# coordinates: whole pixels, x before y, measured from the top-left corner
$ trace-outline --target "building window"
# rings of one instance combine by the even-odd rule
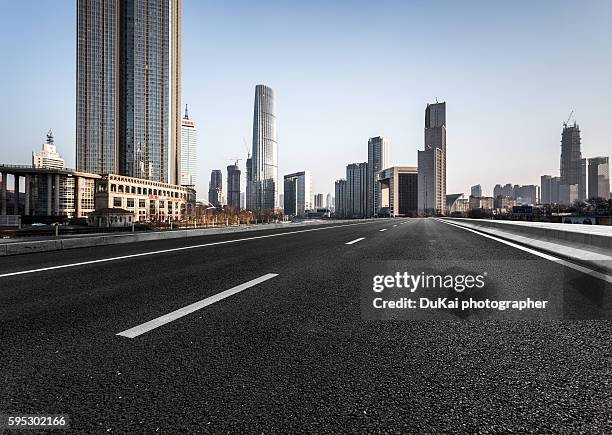
[[[139,202],[139,208],[145,208],[146,206],[146,201],[144,199],[140,199]]]
[[[113,206],[116,207],[121,207],[122,205],[122,198],[120,197],[113,197]]]
[[[116,184],[111,184],[111,192],[117,192]]]
[[[134,208],[134,206],[135,202],[133,198],[127,198],[127,208]]]

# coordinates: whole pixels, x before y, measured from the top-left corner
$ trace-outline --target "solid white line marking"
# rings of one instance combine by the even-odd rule
[[[437,219],[439,222],[459,228],[499,242],[515,248],[532,254],[556,263],[575,270],[608,282],[612,284],[612,276],[606,274],[571,262],[536,250],[487,234],[456,224],[442,220]]]
[[[240,242],[295,234],[330,229],[338,228],[357,225],[362,225],[376,222],[372,221],[341,225],[337,225],[320,228],[316,228],[258,236],[222,241],[182,247],[159,250],[135,254],[126,255],[95,260],[86,261],[74,263],[27,270],[0,274],[0,278],[60,269],[68,268],[85,265],[101,263],[139,257],[166,253],[201,248],[206,247]]]
[[[159,317],[137,326],[116,334],[117,335],[129,338],[133,338],[171,322],[224,299],[240,292],[277,276],[279,274],[270,273],[247,282],[212,296],[204,299],[167,314]]]
[[[383,229],[378,230],[381,232],[387,231],[387,229],[385,228]]]
[[[393,226],[393,227],[397,227],[397,224],[396,224],[394,225]]]
[[[364,240],[365,238],[366,237],[362,237],[357,239],[356,239],[352,241],[345,243],[347,245],[351,245],[359,242],[360,241]]]

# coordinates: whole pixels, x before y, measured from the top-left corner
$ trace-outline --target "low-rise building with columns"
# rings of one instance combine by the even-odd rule
[[[1,182],[0,189],[0,215],[14,215],[48,217],[84,218],[96,209],[113,208],[123,208],[134,213],[135,222],[181,220],[193,214],[196,194],[193,188],[113,174],[100,175],[81,172],[70,169],[36,168],[32,166],[0,165]],[[13,190],[9,202],[9,175],[13,178]],[[22,202],[21,180],[24,181],[24,197]]]

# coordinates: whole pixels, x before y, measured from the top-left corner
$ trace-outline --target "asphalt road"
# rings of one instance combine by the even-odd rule
[[[538,256],[432,219],[395,220],[326,227],[299,227],[240,235],[234,234],[63,251],[1,258],[0,272],[0,414],[70,414],[72,431],[80,433],[115,432],[160,433],[213,432],[233,433],[354,432],[612,433],[612,360],[611,285]],[[381,265],[414,264],[435,270],[487,271],[493,294],[510,298],[525,295],[556,297],[550,293],[560,282],[555,314],[560,320],[490,320],[473,313],[466,316],[445,312],[449,321],[363,320],[360,303],[364,270]],[[129,339],[117,334],[267,274],[276,275],[249,288]],[[44,269],[16,275],[5,274]]]

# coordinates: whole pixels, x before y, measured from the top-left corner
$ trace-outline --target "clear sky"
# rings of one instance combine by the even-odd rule
[[[366,161],[368,137],[382,135],[391,139],[391,164],[416,166],[417,150],[423,147],[424,108],[428,102],[447,101],[448,193],[468,191],[471,184],[481,183],[485,194],[491,194],[495,183],[539,184],[540,174],[558,174],[562,123],[573,109],[582,130],[583,158],[612,153],[612,0],[564,1],[325,1],[223,1],[183,0],[183,98],[199,130],[199,197],[205,197],[211,168],[224,169],[232,158],[246,158],[244,139],[251,148],[254,87],[260,83],[273,87],[276,94],[279,146],[279,175],[307,169],[313,173],[313,193],[333,191],[333,180],[344,176],[346,163]],[[0,163],[28,164],[32,150],[39,148],[49,127],[54,130],[57,146],[71,168],[75,162],[75,48],[76,0],[1,1],[5,3],[0,18],[0,51],[3,60],[0,75]]]

